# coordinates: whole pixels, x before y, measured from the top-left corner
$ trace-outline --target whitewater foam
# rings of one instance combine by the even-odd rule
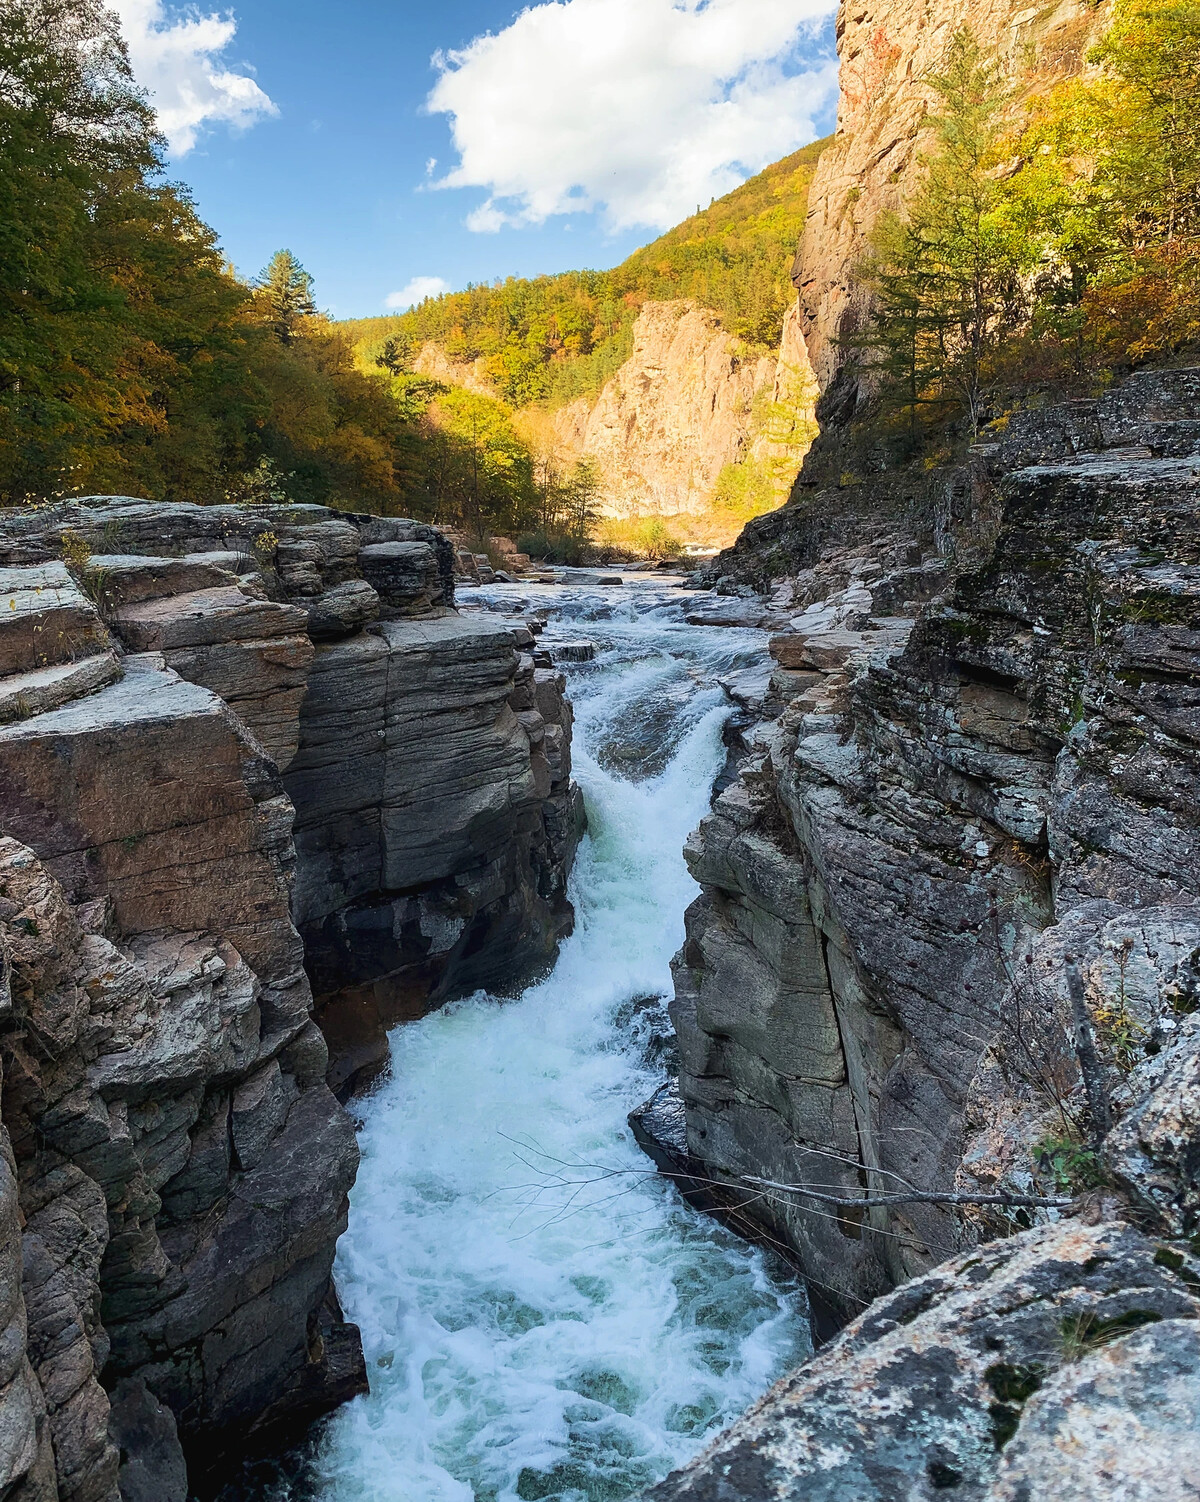
[[[667,995],[670,957],[683,938],[682,913],[697,890],[681,859],[683,840],[706,811],[710,787],[723,759],[722,728],[729,710],[713,676],[762,653],[761,635],[684,626],[678,605],[653,592],[546,596],[566,616],[588,621],[598,660],[571,671],[577,719],[575,764],[588,805],[589,829],[571,882],[578,923],[550,977],[515,1000],[470,998],[392,1033],[392,1069],[373,1094],[359,1104],[363,1159],[335,1271],[346,1312],[362,1329],[372,1391],[331,1418],[318,1449],[316,1494],[327,1502],[617,1502],[664,1476],[809,1348],[802,1293],[780,1268],[685,1206],[633,1143],[626,1116],[661,1080],[629,1023],[631,999]]]

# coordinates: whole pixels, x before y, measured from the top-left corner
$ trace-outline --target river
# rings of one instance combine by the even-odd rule
[[[570,884],[578,921],[551,974],[516,999],[470,998],[393,1032],[389,1075],[358,1105],[363,1158],[335,1271],[347,1315],[361,1327],[372,1391],[326,1423],[302,1493],[329,1502],[620,1502],[686,1459],[810,1348],[803,1294],[784,1267],[684,1205],[635,1145],[625,1118],[663,1079],[669,961],[683,939],[683,911],[697,890],[682,861],[682,843],[704,814],[724,756],[722,730],[730,708],[715,676],[763,659],[762,633],[685,625],[679,594],[649,580],[604,589],[497,586],[463,602],[499,611],[528,606],[551,619],[546,637],[586,636],[597,644],[596,661],[567,667],[576,715],[574,771],[584,790],[590,824]]]

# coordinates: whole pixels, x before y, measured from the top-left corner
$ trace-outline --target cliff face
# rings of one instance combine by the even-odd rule
[[[577,796],[569,782],[569,715],[556,674],[536,666],[511,631],[472,627],[453,613],[453,554],[441,535],[419,524],[300,509],[197,508],[118,500],[75,503],[0,516],[0,1053],[3,1057],[0,1304],[0,1492],[22,1502],[143,1496],[178,1502],[197,1489],[246,1451],[275,1442],[364,1385],[357,1331],[343,1323],[329,1274],[358,1158],[352,1128],[326,1081],[346,1086],[385,1055],[384,1027],[466,986],[511,981],[548,958],[570,915],[562,891],[578,828]],[[344,1023],[328,1001],[346,992],[349,961],[355,985],[379,991],[369,1019]]]
[[[864,252],[869,233],[881,213],[899,208],[919,169],[923,122],[934,96],[922,80],[939,67],[953,33],[966,24],[981,43],[997,48],[1002,62],[1022,88],[1034,93],[1081,68],[1089,45],[1104,27],[1108,6],[1074,0],[1032,8],[1017,0],[939,0],[936,5],[915,6],[900,0],[877,0],[870,5],[840,5],[837,26],[840,84],[837,128],[833,144],[822,153],[810,191],[808,217],[792,271],[809,355],[823,395],[834,391],[846,355],[836,341],[861,326],[868,303],[852,272]]]
[[[565,897],[566,878],[583,823],[580,792],[570,781],[570,713],[563,676],[534,662],[529,633],[482,621],[453,617],[397,621],[319,650],[300,718],[301,749],[284,782],[297,808],[294,916],[304,938],[320,1023],[335,1056],[330,1080],[339,1091],[365,1081],[386,1059],[386,1030],[448,997],[482,987],[501,989],[549,965],[573,915]]]
[[[819,561],[776,591],[794,600],[791,627],[772,641],[785,713],[760,733],[755,755],[687,851],[706,894],[691,911],[675,1001],[692,1152],[725,1172],[823,1184],[850,1199],[906,1186],[929,1192],[1056,1180],[1034,1150],[1089,1114],[1072,1032],[1065,954],[1074,955],[1108,1062],[1112,1120],[1150,1089],[1149,1066],[1186,1012],[1195,982],[1197,789],[1193,730],[1197,467],[1197,377],[1193,371],[1140,376],[1101,401],[1012,418],[1002,440],[980,451],[958,481],[978,509],[962,531],[995,528],[984,559],[925,607],[918,604],[950,577],[939,560],[913,565],[923,539],[897,530],[855,547],[821,548],[820,499],[812,506]],[[976,1234],[948,1205],[827,1213],[795,1196],[764,1207],[843,1315]]]
[[[634,352],[592,404],[581,398],[555,414],[555,434],[561,451],[576,457],[587,454],[599,461],[605,475],[606,507],[614,515],[700,513],[708,508],[721,468],[746,456],[756,436],[755,398],[773,396],[780,361],[761,356],[743,361],[736,342],[721,326],[716,315],[687,301],[644,303],[634,326]],[[805,359],[793,348],[791,358]]]
[[[1142,372],[1102,399],[1016,415],[961,468],[943,475],[932,510],[900,518],[871,510],[872,492],[811,492],[786,525],[766,517],[741,549],[776,577],[769,607],[792,620],[771,642],[782,714],[753,733],[749,759],[686,850],[704,894],[689,911],[672,1012],[681,1047],[685,1174],[725,1181],[738,1208],[794,1250],[822,1307],[844,1321],[896,1284],[918,1279],[868,1312],[660,1496],[750,1498],[776,1492],[892,1498],[924,1483],[979,1498],[1190,1496],[1198,1473],[1174,1467],[1178,1436],[1196,1432],[1196,1155],[1200,1132],[1200,758],[1196,719],[1200,655],[1200,371]],[[955,1251],[1027,1228],[1027,1233],[945,1262]],[[1156,1321],[1154,1335],[1122,1338],[1139,1320]]]
[[[580,398],[549,414],[527,410],[518,415],[533,444],[567,465],[586,455],[598,462],[602,475],[602,512],[609,516],[703,514],[709,510],[722,468],[748,458],[765,459],[778,474],[778,494],[785,496],[815,431],[812,416],[817,394],[796,307],[789,311],[778,356],[745,356],[740,343],[723,328],[717,315],[687,300],[644,303],[635,323],[633,352],[595,399]],[[418,373],[483,395],[496,396],[478,361],[473,364],[453,363],[437,345],[425,344],[413,365]]]

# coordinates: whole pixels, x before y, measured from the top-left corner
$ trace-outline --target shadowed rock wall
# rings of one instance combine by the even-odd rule
[[[559,677],[520,651],[529,634],[474,625],[453,613],[453,552],[438,532],[416,523],[297,508],[173,507],[118,497],[0,514],[0,1226],[0,1494],[14,1502],[117,1502],[118,1491],[175,1502],[205,1488],[245,1454],[277,1444],[366,1384],[357,1331],[343,1321],[329,1274],[358,1158],[352,1127],[326,1082],[349,1083],[386,1056],[385,1027],[475,984],[512,982],[550,957],[571,916],[563,891],[581,815],[569,774],[570,714]],[[335,1045],[333,1059],[316,1021],[310,972]],[[363,987],[375,999],[367,1027],[358,1015]]]

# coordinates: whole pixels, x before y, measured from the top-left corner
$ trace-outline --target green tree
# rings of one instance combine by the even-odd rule
[[[1116,0],[1111,28],[1089,58],[1099,70],[1067,82],[1039,104],[1021,143],[1023,193],[1052,231],[1053,264],[1041,282],[1034,326],[1073,351],[1077,374],[1185,350],[1200,342],[1200,9],[1190,0]]]
[[[403,334],[392,334],[385,339],[378,351],[372,358],[372,363],[395,377],[411,372],[414,342],[410,336]]]
[[[316,314],[313,279],[289,250],[283,249],[275,253],[255,284],[258,296],[267,310],[267,319],[272,330],[281,343],[290,343],[298,336],[303,320]]]
[[[1109,219],[1115,239],[1132,250],[1167,244],[1200,234],[1200,12],[1193,0],[1117,0],[1112,27],[1091,56],[1109,75],[1092,93],[1097,112],[1091,128],[1097,163],[1089,181],[1089,195],[1116,211]]]
[[[951,40],[940,72],[929,79],[939,106],[928,118],[934,150],[922,159],[923,177],[902,215],[883,215],[860,272],[876,297],[871,326],[853,340],[868,352],[868,365],[879,373],[886,398],[909,411],[911,422],[921,404],[951,402],[962,411],[974,432],[990,405],[989,364],[996,350],[1024,323],[1029,309],[1027,280],[1042,255],[1038,236],[1006,171],[1011,95],[996,61],[963,27]]]
[[[603,494],[603,478],[599,466],[592,457],[585,455],[576,462],[569,479],[562,489],[562,512],[568,534],[579,542],[589,538],[599,517]]]

